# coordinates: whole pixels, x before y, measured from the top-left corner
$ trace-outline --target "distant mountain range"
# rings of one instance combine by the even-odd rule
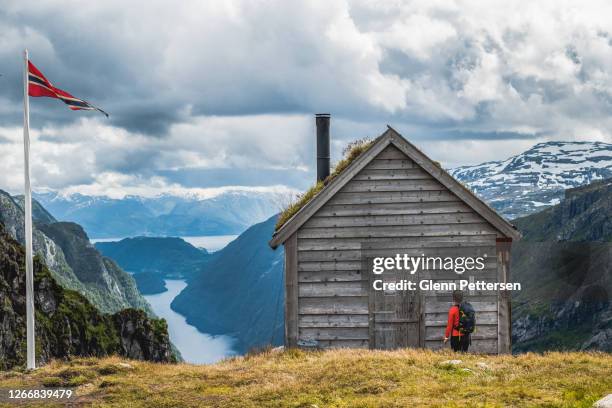
[[[563,197],[564,190],[588,184],[594,181],[612,177],[612,144],[597,142],[547,142],[537,144],[525,152],[501,161],[493,161],[471,166],[463,166],[449,170],[450,174],[468,186],[478,195],[509,219],[527,215],[551,205],[558,204]]]
[[[202,332],[213,334],[227,334],[237,339],[236,350],[242,354],[250,349],[270,345],[282,345],[284,340],[284,295],[283,262],[284,257],[282,247],[274,251],[267,244],[273,232],[277,216],[273,216],[264,222],[252,226],[223,249],[213,254],[209,262],[205,264],[198,274],[188,281],[188,286],[172,301],[172,309],[187,317],[187,322],[195,326]]]
[[[116,238],[138,236],[181,236],[226,235],[239,234],[251,225],[265,220],[280,210],[281,202],[286,199],[287,192],[228,191],[212,198],[200,198],[196,196],[186,196],[164,195],[152,198],[133,196],[116,199],[103,196],[90,196],[79,194],[66,196],[52,192],[34,194],[35,198],[59,220],[75,222],[83,226],[91,238]]]
[[[33,248],[36,255],[40,256],[57,282],[65,288],[75,290],[82,294],[102,312],[113,313],[131,307],[143,310],[152,315],[150,306],[138,291],[134,279],[120,268],[110,259],[101,255],[91,244],[87,235],[80,225],[70,222],[59,222],[39,203],[33,200],[33,215],[35,226],[33,232]],[[23,200],[0,190],[0,221],[8,235],[20,243],[24,243],[24,213],[21,205]]]
[[[522,282],[523,290],[513,294],[513,351],[528,351],[594,349],[612,352],[612,178],[578,188],[566,190],[564,200],[559,204],[535,214],[513,221],[525,237],[513,245],[511,274],[513,281]]]

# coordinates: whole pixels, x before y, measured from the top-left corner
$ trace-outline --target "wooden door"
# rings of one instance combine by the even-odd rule
[[[420,338],[420,318],[421,314],[420,305],[420,291],[398,290],[393,291],[375,290],[373,285],[375,280],[381,280],[385,282],[399,282],[403,280],[411,281],[418,285],[418,274],[410,275],[410,273],[403,270],[388,270],[379,275],[370,272],[369,301],[370,348],[383,349],[393,349],[407,347],[419,347],[421,343]]]

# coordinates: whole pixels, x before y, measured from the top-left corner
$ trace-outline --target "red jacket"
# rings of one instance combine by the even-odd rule
[[[456,328],[459,323],[459,308],[457,305],[453,305],[449,310],[448,315],[448,321],[445,333],[445,337],[449,338],[452,330],[452,336],[461,336],[461,334]]]

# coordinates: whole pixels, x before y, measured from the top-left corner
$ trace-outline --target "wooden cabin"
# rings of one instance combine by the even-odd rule
[[[451,290],[374,291],[373,280],[400,281],[457,282],[462,279],[471,281],[509,282],[510,274],[509,264],[511,241],[521,236],[512,225],[391,127],[275,232],[270,244],[273,249],[283,243],[285,251],[285,345],[289,347],[354,347],[384,349],[407,347],[441,348],[448,310],[452,303]],[[511,351],[511,307],[509,291],[468,290],[463,295],[476,309],[477,323],[470,351],[486,353],[507,353]],[[412,274],[402,270],[390,270],[376,276],[372,271],[372,258],[406,253],[412,256],[485,257],[484,269],[457,274],[454,270],[422,270]]]

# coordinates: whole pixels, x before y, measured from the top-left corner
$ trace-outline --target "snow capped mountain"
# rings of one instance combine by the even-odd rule
[[[279,212],[282,206],[294,193],[287,189],[260,191],[252,189],[230,189],[211,196],[203,196],[199,194],[164,194],[154,197],[126,196],[122,198],[112,198],[105,196],[90,196],[76,193],[67,195],[53,192],[35,193],[34,196],[59,220],[72,221],[81,224],[92,238],[111,238],[143,235],[158,236],[232,235],[241,233],[250,226],[267,219],[274,214]]]
[[[591,183],[596,180],[612,177],[612,144],[600,142],[547,142],[537,144],[525,152],[501,161],[488,162],[477,165],[460,167],[448,170],[450,174],[468,186],[478,195],[508,218],[511,219],[540,210],[546,206],[557,204],[563,197],[563,190]]]

